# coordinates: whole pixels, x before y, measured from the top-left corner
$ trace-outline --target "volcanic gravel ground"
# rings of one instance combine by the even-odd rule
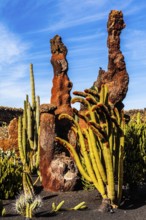
[[[43,220],[47,219],[52,220],[110,220],[146,220],[146,190],[139,190],[133,191],[133,196],[128,196],[128,194],[125,194],[120,208],[115,210],[111,212],[102,213],[98,211],[98,209],[101,203],[101,198],[97,191],[98,190],[87,191],[83,190],[68,192],[54,193],[42,191],[40,186],[38,190],[40,196],[41,196],[43,203],[41,208],[36,212],[36,216],[32,218],[37,219]],[[16,213],[14,208],[15,200],[4,200],[4,206],[6,210],[7,215],[1,219],[7,220],[14,219],[25,219]],[[63,199],[65,202],[61,210],[56,213],[51,213],[51,206],[54,201],[58,205]],[[74,211],[64,210],[73,207],[83,201],[85,201],[88,209]]]

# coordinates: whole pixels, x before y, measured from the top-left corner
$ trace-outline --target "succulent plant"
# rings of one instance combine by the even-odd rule
[[[87,89],[83,92],[74,92],[74,94],[80,96],[73,98],[72,103],[79,102],[84,106],[83,111],[78,111],[74,108],[74,113],[78,116],[79,122],[72,117],[66,114],[59,115],[60,120],[64,118],[68,119],[72,124],[72,130],[76,133],[78,141],[78,145],[76,149],[66,140],[57,137],[56,141],[65,146],[69,150],[75,161],[82,176],[88,181],[94,184],[97,189],[102,195],[103,199],[109,199],[113,207],[116,199],[118,204],[120,204],[122,194],[123,174],[123,162],[124,140],[124,115],[122,110],[119,110],[115,107],[111,106],[108,102],[108,88],[105,86],[103,86],[101,92],[99,93],[96,88],[92,89]],[[117,198],[115,192],[115,185],[118,181],[118,185]],[[85,128],[81,125],[80,120],[83,120]],[[84,162],[86,169],[82,164],[82,158],[84,158]]]
[[[125,151],[124,158],[125,156],[124,163],[124,171],[125,169],[124,176],[124,182],[132,186],[133,185],[138,185],[146,180],[146,125],[144,121],[143,121],[139,112],[137,114],[137,118],[133,120],[132,118],[126,127],[125,138]]]
[[[22,165],[18,157],[15,153],[15,151],[6,151],[0,150],[0,189],[0,199],[7,199],[14,198],[22,189],[22,169],[23,171]]]
[[[0,200],[0,215],[1,217],[5,216],[6,212],[5,208],[3,207],[3,203],[1,199]]]
[[[40,118],[39,109],[40,101],[39,96],[35,97],[35,90],[34,79],[33,66],[31,63],[30,68],[31,90],[32,102],[32,104],[29,102],[29,98],[27,94],[26,99],[24,102],[24,107],[23,116],[20,116],[18,122],[18,144],[20,156],[22,162],[25,169],[31,173],[35,171],[38,171],[39,163],[40,149],[38,137],[39,135],[39,122]]]
[[[40,196],[31,196],[28,194],[20,194],[18,198],[16,199],[15,208],[18,213],[23,216],[29,219],[31,219],[35,213],[37,209],[39,209],[40,208],[42,204],[42,200]]]

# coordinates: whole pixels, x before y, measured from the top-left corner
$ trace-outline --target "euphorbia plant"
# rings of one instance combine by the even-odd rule
[[[74,110],[75,115],[77,115],[79,120],[75,120],[74,117],[64,114],[59,115],[60,120],[64,118],[68,119],[72,124],[72,130],[76,133],[78,146],[75,148],[66,140],[57,137],[56,141],[65,146],[70,152],[73,157],[82,176],[88,181],[93,183],[102,196],[104,204],[108,204],[112,207],[117,207],[120,203],[122,194],[123,174],[123,161],[124,139],[124,114],[122,110],[119,110],[115,107],[111,106],[108,102],[108,88],[105,86],[103,86],[99,94],[96,88],[87,90],[83,92],[75,92],[75,94],[81,96],[73,98],[72,103],[79,102],[84,106],[84,110],[80,111]],[[116,194],[115,190],[115,186],[118,182],[118,189]],[[84,160],[85,166],[82,165],[82,157]],[[84,127],[80,120],[84,121]],[[77,148],[80,150],[78,152]]]

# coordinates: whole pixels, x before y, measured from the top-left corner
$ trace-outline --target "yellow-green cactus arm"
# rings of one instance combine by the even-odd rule
[[[119,151],[119,157],[118,172],[118,186],[117,195],[118,205],[120,205],[121,200],[122,196],[122,192],[123,180],[123,162],[124,150],[123,146],[120,146]]]
[[[93,104],[97,104],[97,100],[90,94],[89,93],[86,97],[86,100]]]
[[[86,180],[87,180],[91,182],[92,182],[92,180],[88,174],[87,174],[83,168],[78,155],[76,151],[72,145],[63,139],[62,139],[58,137],[56,137],[56,141],[63,145],[63,146],[67,148],[73,157],[80,172]]]
[[[96,135],[100,138],[101,142],[103,142],[103,154],[105,162],[106,168],[107,179],[108,187],[108,198],[112,200],[110,201],[114,201],[115,197],[114,179],[113,167],[112,162],[112,156],[111,154],[109,145],[104,136],[99,130],[92,125],[91,124],[91,128]]]
[[[97,189],[101,194],[103,198],[106,198],[107,196],[105,190],[105,189],[102,178],[99,172],[97,164],[96,155],[94,153],[91,139],[89,134],[87,130],[85,128],[84,131],[83,131],[88,141],[89,150],[90,156],[92,163],[92,167],[95,173],[96,177],[95,181],[94,179],[93,182]]]
[[[114,174],[112,162],[112,156],[110,150],[110,148],[108,142],[104,143],[103,144],[103,148],[105,160],[105,162],[107,173],[107,178],[108,186],[107,184],[108,194],[108,198],[113,202],[115,199],[115,189],[114,178]]]
[[[124,134],[125,124],[125,123],[122,119],[121,124],[121,128],[123,131],[123,133],[120,138],[120,143],[119,152],[119,156],[118,171],[118,188],[117,195],[118,203],[119,205],[122,197],[122,193],[123,177],[123,166],[124,150],[124,145],[125,139]]]
[[[91,128],[95,134],[102,142],[106,140],[107,142],[107,137],[106,133],[102,130],[101,126],[93,121],[89,121],[88,123]]]
[[[23,187],[24,193],[27,197],[27,195],[31,197],[35,196],[34,195],[34,190],[32,181],[30,176],[29,173],[28,173],[24,171],[23,174]]]
[[[18,123],[18,145],[20,157],[23,164],[23,165],[26,164],[26,159],[23,147],[22,138],[22,118],[23,117],[19,116]]]
[[[101,112],[105,112],[104,113],[109,120],[110,118],[110,113],[107,107],[107,106],[102,103],[99,102],[99,103],[93,106],[92,107],[92,111],[96,111],[96,110],[100,109],[103,111]]]
[[[75,122],[74,118],[71,116],[67,114],[63,113],[59,115],[58,119],[60,120],[65,118],[69,120],[71,122],[76,125],[78,123],[76,122]]]
[[[88,101],[81,97],[74,97],[71,101],[72,104],[76,103],[77,102],[78,102],[88,107]]]
[[[84,92],[80,91],[74,91],[73,94],[78,96],[85,97],[88,95]]]
[[[108,100],[108,87],[106,85],[102,85],[100,93],[100,102],[106,104],[107,104]]]
[[[81,149],[85,162],[88,174],[91,178],[92,180],[95,179],[95,176],[93,171],[92,168],[91,162],[88,154],[87,149],[85,145],[84,138],[81,130],[79,126],[78,127],[78,131],[79,141]]]
[[[94,134],[91,128],[89,126],[89,134],[90,138],[92,145],[91,143],[92,148],[96,161],[97,166],[99,171],[100,176],[105,184],[107,183],[107,180],[103,165],[100,158],[99,151],[96,145],[96,142]]]
[[[88,120],[89,120],[87,116],[86,118],[86,115],[78,111],[77,109],[73,108],[73,112],[79,117],[84,120],[85,120],[86,123]]]
[[[85,93],[91,94],[91,95],[96,97],[99,98],[100,97],[98,92],[96,90],[90,89],[85,89],[85,91],[84,89]]]

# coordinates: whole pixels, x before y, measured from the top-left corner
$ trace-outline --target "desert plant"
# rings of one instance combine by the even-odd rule
[[[18,157],[15,153],[15,151],[6,151],[0,150],[0,189],[0,199],[7,199],[14,198],[14,196],[18,194],[22,189],[22,165]]]
[[[63,208],[63,210],[69,210],[67,211],[71,210],[75,210],[74,211],[78,210],[82,210],[87,208],[86,204],[84,201],[71,208]],[[65,202],[64,200],[62,201],[57,205],[53,202],[52,205],[52,212],[56,212],[60,211]]]
[[[29,219],[31,219],[35,212],[40,206],[41,208],[42,201],[40,197],[35,195],[35,193],[34,189],[33,184],[30,173],[29,172],[26,168],[27,167],[24,167],[23,174],[23,179],[22,184],[23,182],[23,193],[21,193],[19,197],[16,200],[15,207],[17,212],[23,216]]]
[[[125,156],[124,163],[124,171],[125,169],[124,176],[124,180],[125,184],[129,184],[131,186],[130,187],[138,185],[146,181],[146,125],[144,121],[143,121],[139,112],[138,112],[135,120],[131,119],[129,123],[126,125],[125,140],[125,151],[124,158]]]
[[[28,172],[38,171],[39,164],[40,148],[38,139],[39,133],[39,122],[40,118],[39,109],[40,101],[39,96],[35,97],[35,88],[34,79],[33,66],[31,63],[30,68],[30,73],[31,89],[32,105],[29,101],[29,98],[27,94],[26,99],[24,102],[24,107],[23,114],[24,115],[19,117],[18,126],[18,142],[20,157],[23,164],[25,170],[26,169],[30,171]]]
[[[95,185],[91,182],[84,178],[85,177],[81,175],[80,179],[81,177],[81,185],[84,191],[85,190],[90,190],[88,191],[93,190],[95,189]],[[81,156],[80,156],[82,167],[83,165],[84,170],[86,170],[86,166],[84,158]]]
[[[23,187],[23,192],[16,201],[16,208],[17,212],[24,216],[28,218],[32,218],[33,213],[41,204],[41,199],[35,196],[35,195],[31,174],[36,170],[38,174],[39,160],[40,155],[39,136],[39,119],[40,115],[39,112],[39,108],[40,102],[39,97],[35,97],[35,86],[34,79],[33,66],[31,63],[30,68],[30,75],[31,89],[31,93],[32,105],[29,101],[29,98],[27,94],[26,99],[24,102],[24,105],[23,116],[20,116],[18,122],[18,144],[20,157],[23,167],[23,177],[22,181]]]
[[[3,207],[3,203],[1,199],[0,200],[0,216],[3,216],[1,217],[5,216],[6,212],[5,208]]]
[[[72,146],[69,142],[58,137],[56,138],[57,142],[64,145],[70,152],[74,158],[80,172],[83,177],[94,184],[97,189],[101,194],[104,199],[109,200],[109,201],[113,207],[116,199],[116,204],[120,204],[122,194],[123,174],[123,161],[124,139],[124,115],[122,110],[119,110],[115,107],[111,106],[108,102],[108,90],[106,86],[103,86],[99,94],[97,89],[87,89],[83,92],[74,92],[75,95],[81,96],[73,98],[72,103],[79,102],[84,106],[84,110],[80,111],[74,110],[75,114],[78,115],[79,123],[72,117],[66,114],[59,115],[59,120],[66,118],[71,121],[73,130],[77,135],[78,139],[79,151]],[[85,161],[86,169],[82,166],[82,156]],[[117,194],[115,194],[115,184],[118,184]],[[80,119],[84,121],[84,126],[81,126]]]
[[[29,194],[21,194],[17,199],[15,204],[15,208],[18,213],[23,216],[27,218],[27,219],[31,219],[36,211],[37,209],[41,207],[42,201],[40,197],[41,196],[32,196],[34,197],[27,195]]]

